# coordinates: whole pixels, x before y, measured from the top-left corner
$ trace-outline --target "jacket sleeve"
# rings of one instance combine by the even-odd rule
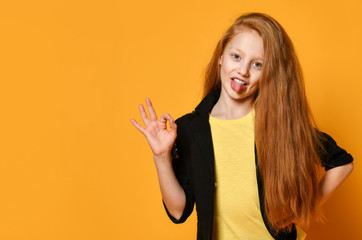
[[[172,154],[172,163],[175,175],[185,193],[186,198],[186,202],[184,210],[180,218],[178,219],[174,218],[169,212],[164,202],[163,203],[165,209],[168,216],[172,222],[177,223],[183,223],[189,217],[193,210],[194,206],[194,196],[191,184],[190,183],[190,164],[185,153],[185,151],[189,142],[187,139],[188,133],[184,134],[189,130],[184,128],[184,122],[182,118],[175,121],[177,125],[177,137],[174,145],[171,152]]]
[[[323,132],[320,132],[322,136],[322,140],[324,148],[324,151],[321,151],[321,156],[322,164],[326,171],[327,171],[335,167],[341,166],[352,162],[353,161],[353,157],[345,150],[337,145],[336,141],[329,135]]]

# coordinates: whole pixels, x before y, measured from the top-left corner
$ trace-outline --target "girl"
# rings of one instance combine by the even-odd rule
[[[301,68],[290,39],[280,24],[268,15],[257,13],[250,13],[240,16],[221,38],[207,67],[204,88],[204,98],[194,111],[174,121],[168,113],[164,114],[158,119],[150,100],[146,99],[149,115],[149,119],[143,106],[139,105],[140,111],[145,128],[132,119],[132,123],[146,138],[152,150],[165,209],[171,220],[176,223],[183,223],[192,212],[195,202],[197,213],[197,239],[303,239],[311,217],[321,218],[320,207],[351,172],[353,158],[328,135],[317,130],[307,104]],[[318,165],[323,165],[326,171],[322,179],[318,175]],[[167,121],[171,127],[167,131]]]

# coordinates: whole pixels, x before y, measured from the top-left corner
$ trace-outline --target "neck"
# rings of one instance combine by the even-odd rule
[[[248,114],[252,109],[253,108],[254,100],[253,96],[240,100],[236,100],[232,99],[221,92],[219,100],[217,102],[214,106],[210,113],[213,117],[226,120],[237,119],[241,118]]]

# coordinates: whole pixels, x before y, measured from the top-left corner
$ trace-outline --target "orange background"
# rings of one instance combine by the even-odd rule
[[[140,121],[137,105],[144,102],[144,97],[150,97],[159,115],[167,111],[175,118],[193,110],[202,96],[202,74],[221,35],[237,16],[245,12],[255,11],[269,13],[284,26],[294,43],[305,73],[307,94],[314,115],[321,129],[334,137],[338,144],[347,149],[355,158],[355,170],[325,206],[327,223],[313,225],[306,239],[359,239],[362,234],[361,222],[362,208],[361,172],[358,161],[361,157],[362,78],[361,74],[362,8],[360,0],[328,1],[267,0],[249,1],[109,1],[3,1],[0,5],[0,78],[1,129],[0,160],[0,239],[196,239],[196,218],[194,213],[183,225],[175,225],[168,219],[163,208],[151,152],[144,137],[130,123],[130,117]]]

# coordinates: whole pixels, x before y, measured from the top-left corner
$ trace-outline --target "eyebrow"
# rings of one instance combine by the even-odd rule
[[[231,50],[235,50],[241,53],[245,53],[243,51],[237,48],[233,47],[231,47]],[[260,57],[256,57],[253,59],[258,60],[262,60],[263,62],[264,58]]]

